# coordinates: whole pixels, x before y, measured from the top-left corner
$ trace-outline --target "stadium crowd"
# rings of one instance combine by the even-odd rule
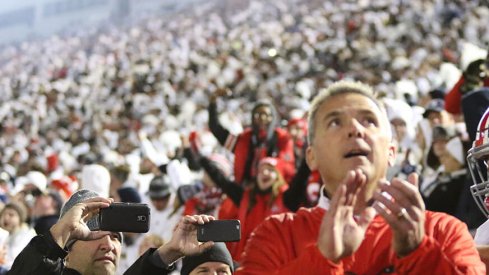
[[[150,18],[128,27],[107,27],[73,36],[59,36],[2,47],[0,51],[0,192],[0,226],[5,232],[0,257],[1,268],[8,271],[16,257],[36,234],[45,234],[58,220],[63,205],[78,189],[88,189],[116,201],[147,203],[151,209],[151,224],[149,234],[124,233],[118,274],[122,274],[149,247],[159,247],[171,240],[173,230],[184,215],[209,215],[221,219],[240,219],[244,235],[239,243],[228,243],[227,247],[235,261],[239,262],[247,240],[257,226],[268,216],[315,205],[320,198],[321,180],[317,171],[310,171],[304,160],[308,129],[307,117],[312,97],[334,82],[344,79],[365,82],[382,95],[399,155],[387,176],[405,178],[412,172],[420,173],[420,189],[427,209],[451,214],[466,223],[472,233],[486,219],[477,208],[470,194],[471,181],[466,162],[466,153],[474,138],[473,126],[466,125],[460,106],[460,95],[489,84],[489,60],[487,52],[489,8],[478,1],[382,1],[256,1],[250,0],[233,7],[235,1],[215,2],[227,8],[206,5],[164,18]]]

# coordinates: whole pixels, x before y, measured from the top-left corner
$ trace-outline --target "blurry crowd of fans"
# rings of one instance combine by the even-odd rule
[[[239,8],[230,8],[234,1],[226,3],[227,9],[216,9],[206,4],[166,18],[152,18],[128,28],[107,27],[99,31],[71,37],[52,37],[44,40],[3,47],[0,52],[0,200],[4,203],[0,215],[0,227],[9,233],[0,252],[3,266],[8,269],[15,257],[35,234],[44,232],[57,220],[63,201],[82,186],[119,201],[148,203],[153,210],[149,234],[126,234],[120,270],[128,267],[146,247],[159,245],[169,239],[173,228],[183,214],[205,214],[242,220],[244,234],[242,242],[228,246],[236,261],[248,235],[268,215],[314,205],[321,183],[316,171],[309,171],[303,160],[308,127],[305,119],[311,96],[338,79],[354,79],[370,84],[384,96],[394,136],[398,144],[398,158],[388,175],[402,177],[414,171],[423,175],[420,187],[428,208],[453,214],[475,229],[482,220],[477,209],[472,212],[465,163],[466,146],[471,142],[456,96],[488,84],[487,53],[489,9],[476,1],[357,1],[291,1],[248,1]]]

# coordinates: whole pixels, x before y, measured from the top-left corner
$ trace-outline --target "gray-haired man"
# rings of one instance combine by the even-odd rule
[[[63,207],[59,221],[49,230],[49,234],[35,236],[28,245],[15,260],[9,274],[58,274],[111,275],[115,273],[120,257],[122,236],[121,232],[91,231],[97,227],[94,217],[100,208],[108,207],[113,200],[101,197],[97,193],[86,190],[80,190],[74,194]],[[184,256],[201,253],[212,246],[212,242],[201,244],[197,242],[195,235],[197,224],[203,224],[210,221],[212,216],[185,216],[179,223],[171,240],[163,246],[157,249],[148,249],[124,274],[168,274],[172,271],[174,262]]]

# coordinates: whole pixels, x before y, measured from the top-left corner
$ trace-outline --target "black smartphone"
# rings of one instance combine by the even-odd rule
[[[150,210],[147,204],[135,203],[112,203],[109,207],[100,209],[98,221],[100,230],[104,231],[123,232],[145,233],[149,231],[150,215]]]
[[[198,242],[205,242],[209,241],[220,242],[236,242],[240,240],[241,236],[241,226],[239,220],[214,220],[202,225],[198,225],[197,238]]]

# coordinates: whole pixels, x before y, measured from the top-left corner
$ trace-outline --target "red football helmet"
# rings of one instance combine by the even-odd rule
[[[484,214],[489,217],[489,177],[488,173],[489,155],[489,107],[483,115],[477,128],[476,138],[473,143],[472,147],[468,152],[467,160],[474,184],[471,187],[471,192],[477,204]]]

